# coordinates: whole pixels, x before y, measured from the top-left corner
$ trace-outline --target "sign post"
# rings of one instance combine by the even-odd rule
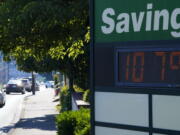
[[[91,90],[93,91],[92,104],[92,117],[91,121],[92,125],[92,135],[170,135],[180,134],[180,51],[180,0],[175,0],[171,1],[167,0],[160,1],[156,0],[138,0],[134,1],[130,0],[91,0],[91,75]]]

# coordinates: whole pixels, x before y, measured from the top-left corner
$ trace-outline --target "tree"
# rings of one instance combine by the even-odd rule
[[[74,89],[72,88],[73,83],[77,83],[83,87],[87,87],[89,85],[82,85],[83,80],[88,82],[89,60],[89,27],[89,23],[88,19],[89,15],[88,10],[88,0],[36,0],[38,1],[30,0],[8,0],[1,2],[0,9],[0,50],[2,50],[4,54],[8,56],[12,56],[20,63],[25,60],[31,61],[33,63],[35,58],[37,62],[43,62],[47,55],[50,59],[57,60],[61,65],[58,70],[64,73],[69,77],[70,81],[70,89]],[[34,64],[31,68],[29,64],[30,69],[40,70]],[[49,67],[44,69],[49,70]],[[21,52],[25,52],[23,55]],[[51,68],[52,69],[57,68],[55,67]],[[22,55],[24,57],[19,57]]]

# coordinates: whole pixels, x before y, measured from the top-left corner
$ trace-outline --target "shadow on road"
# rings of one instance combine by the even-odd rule
[[[8,133],[10,130],[11,129],[15,126],[13,124],[12,126],[8,126],[1,128],[0,127],[0,135],[1,135],[1,133]]]
[[[38,129],[43,130],[54,131],[56,130],[55,125],[55,116],[53,115],[46,115],[43,117],[30,118],[26,118],[20,119],[20,121],[16,124],[16,128],[29,129]]]

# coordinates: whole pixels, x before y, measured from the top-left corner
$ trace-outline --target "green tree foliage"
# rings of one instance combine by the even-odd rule
[[[58,70],[68,75],[71,81],[69,82],[75,83],[81,87],[88,87],[89,49],[89,44],[88,9],[88,0],[21,0],[7,0],[0,3],[0,48],[3,52],[7,56],[13,57],[18,62],[19,68],[25,71],[29,71],[33,70],[37,72],[46,72],[54,70]]]
[[[82,46],[83,46],[84,36],[87,32],[88,20],[88,13],[87,11],[88,1],[80,0],[68,0],[40,0],[36,1],[32,0],[8,0],[2,4],[0,8],[0,18],[1,22],[0,23],[2,28],[0,32],[1,36],[1,43],[7,44],[10,48],[14,49],[14,47],[20,46],[24,46],[31,49],[39,54],[39,50],[46,52],[52,47],[51,51],[55,49],[58,54],[59,57],[64,57],[67,53],[69,57],[75,58],[73,56],[77,57],[77,53],[83,53]],[[3,40],[7,38],[9,40]],[[6,48],[8,47],[0,46],[2,47]],[[57,55],[55,53],[52,55]]]

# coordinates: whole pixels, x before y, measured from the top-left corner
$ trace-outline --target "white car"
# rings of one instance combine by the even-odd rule
[[[30,79],[20,79],[22,84],[26,91],[30,92],[31,90],[31,85],[32,85],[30,81],[28,80]]]
[[[6,99],[6,95],[3,89],[0,89],[0,107],[3,107],[5,105]]]
[[[53,88],[54,86],[54,81],[48,81],[46,82],[45,83],[45,87],[48,88]]]

